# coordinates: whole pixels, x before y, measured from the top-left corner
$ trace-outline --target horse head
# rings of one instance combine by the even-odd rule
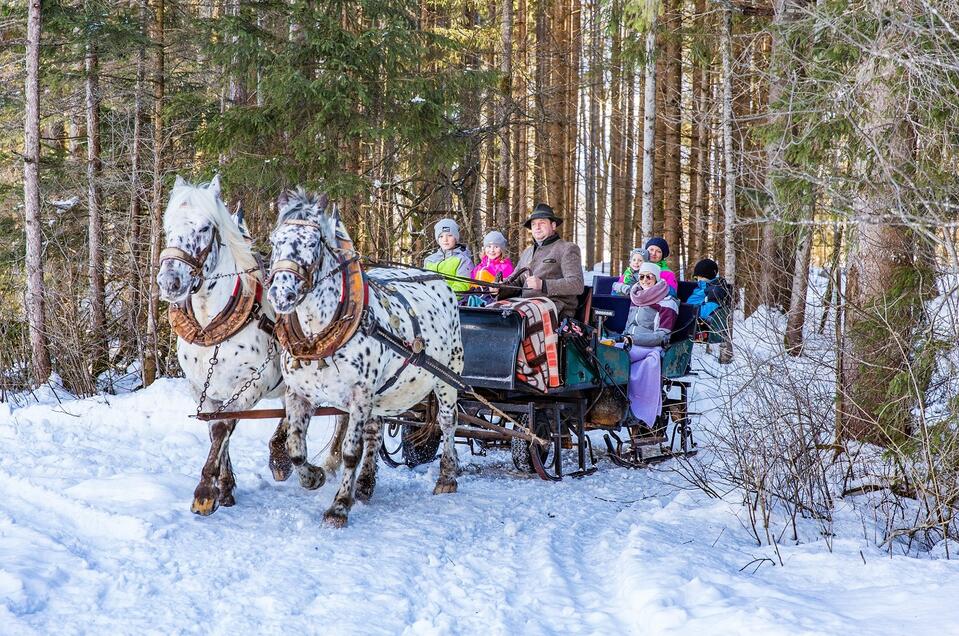
[[[215,271],[221,259],[221,248],[226,246],[234,256],[235,264],[245,267],[256,264],[252,252],[238,226],[230,217],[220,196],[220,179],[218,174],[207,184],[193,185],[177,175],[164,216],[164,230],[167,246],[161,251],[159,267],[156,280],[159,287],[161,298],[172,303],[180,303],[199,288],[205,278]]]
[[[325,194],[317,195],[309,194],[299,188],[295,191],[282,193],[276,202],[279,212],[277,224],[270,237],[272,251],[268,298],[278,314],[289,314],[313,290],[314,286],[338,266],[337,217],[328,213],[328,199]]]

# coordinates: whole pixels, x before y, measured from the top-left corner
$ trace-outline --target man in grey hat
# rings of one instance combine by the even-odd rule
[[[564,240],[555,232],[564,220],[556,216],[552,208],[544,203],[538,203],[524,225],[531,231],[534,242],[520,256],[512,282],[523,286],[522,297],[547,296],[556,306],[559,318],[573,317],[577,306],[577,296],[585,290],[580,249],[576,244]]]

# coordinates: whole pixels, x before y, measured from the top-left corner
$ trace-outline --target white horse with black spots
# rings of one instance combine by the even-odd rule
[[[405,342],[422,344],[426,354],[458,374],[462,371],[464,356],[456,298],[449,286],[436,276],[424,276],[422,270],[402,267],[367,271],[369,286],[363,326],[327,359],[315,362],[302,362],[285,350],[282,356],[282,370],[287,388],[288,453],[303,485],[313,489],[325,483],[324,470],[307,462],[306,435],[313,407],[326,403],[349,413],[342,444],[343,477],[333,503],[324,516],[325,523],[337,527],[345,525],[355,497],[365,502],[371,497],[375,484],[377,454],[382,442],[382,417],[400,415],[434,393],[439,403],[438,422],[442,432],[443,450],[435,494],[456,492],[458,467],[454,439],[457,390],[421,368],[404,362],[405,358],[369,334],[372,320]],[[271,236],[271,274],[268,299],[279,315],[295,313],[305,336],[323,334],[335,318],[344,288],[344,261],[354,255],[342,253],[336,234],[347,235],[337,216],[326,212],[326,196],[318,198],[299,190],[278,198],[279,220]],[[280,261],[295,263],[300,274],[273,267]],[[362,459],[359,480],[355,470]]]
[[[218,175],[208,184],[194,186],[177,176],[164,217],[166,247],[161,254],[157,278],[161,298],[191,313],[197,324],[206,328],[230,303],[236,293],[254,294],[263,277],[249,241],[220,198],[220,184]],[[244,385],[250,383],[229,406],[230,410],[250,409],[264,397],[283,397],[284,389],[279,357],[272,335],[260,327],[255,315],[244,327],[216,346],[204,346],[177,338],[177,359],[198,400],[206,383],[206,407],[214,412]],[[190,510],[201,515],[211,515],[218,507],[235,505],[235,480],[229,454],[229,440],[238,420],[222,419],[209,422],[211,445]],[[285,451],[286,423],[281,421],[270,443],[270,465],[276,479],[287,479],[292,469]],[[272,321],[275,315],[267,303],[261,302],[261,312]],[[214,350],[218,361],[210,369]]]

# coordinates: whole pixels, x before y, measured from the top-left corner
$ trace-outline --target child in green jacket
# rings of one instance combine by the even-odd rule
[[[459,243],[460,237],[459,225],[452,219],[445,218],[437,222],[434,227],[434,236],[438,246],[438,250],[426,258],[424,264],[425,268],[443,275],[451,275],[468,279],[474,266],[470,252],[465,246]],[[447,284],[451,287],[454,292],[464,292],[470,288],[470,283],[456,280],[447,280]]]

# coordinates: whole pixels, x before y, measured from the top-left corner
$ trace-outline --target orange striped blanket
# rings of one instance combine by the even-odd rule
[[[525,321],[525,337],[518,353],[517,378],[541,391],[558,387],[562,384],[560,372],[557,329],[558,323],[555,304],[547,298],[517,298],[494,302],[487,307],[512,310],[521,314]]]

